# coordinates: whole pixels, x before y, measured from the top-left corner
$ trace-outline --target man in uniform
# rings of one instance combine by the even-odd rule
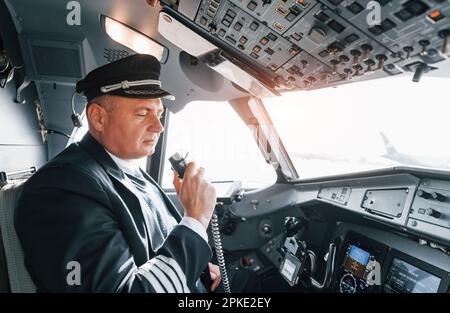
[[[156,182],[130,160],[153,155],[160,134],[164,129],[160,121],[163,111],[160,98],[174,98],[166,91],[161,89],[160,74],[160,63],[151,55],[133,55],[93,70],[76,86],[77,92],[83,92],[88,101],[86,112],[89,130],[81,142],[72,144],[38,171],[25,184],[16,213],[16,229],[25,254],[25,263],[38,290],[42,292],[202,292],[207,291],[198,279],[205,268],[209,268],[213,282],[208,290],[214,290],[221,281],[218,267],[209,263],[212,255],[206,231],[216,202],[215,188],[205,179],[205,170],[192,162],[188,164],[183,181],[174,174],[174,185],[185,212],[183,218]],[[77,269],[79,264],[79,278],[74,280],[72,270]]]

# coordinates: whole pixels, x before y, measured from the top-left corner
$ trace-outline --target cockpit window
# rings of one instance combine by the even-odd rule
[[[386,79],[375,80],[306,92],[285,93],[282,97],[264,99],[264,103],[281,138],[301,178],[308,178],[390,167],[394,165],[406,165],[444,169],[450,169],[450,147],[444,134],[450,134],[449,114],[450,110],[445,94],[450,85],[450,78],[427,77],[419,83],[413,83],[410,77],[394,77]]]
[[[187,104],[185,108],[176,114],[170,114],[167,137],[162,185],[166,189],[173,189],[172,181],[173,177],[168,157],[177,152],[184,154],[189,153],[188,159],[193,160],[206,169],[206,174],[210,181],[226,181],[241,180],[243,188],[260,188],[274,183],[276,179],[276,174],[272,166],[266,162],[258,148],[251,131],[238,116],[229,103],[224,102],[196,101]]]

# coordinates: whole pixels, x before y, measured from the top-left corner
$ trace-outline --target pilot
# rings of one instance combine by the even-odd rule
[[[131,160],[153,155],[159,136],[164,129],[160,120],[164,110],[160,98],[175,99],[170,93],[161,88],[159,60],[150,55],[133,55],[94,69],[82,80],[77,83],[76,90],[86,96],[88,102],[86,110],[89,131],[80,142],[71,145],[44,166],[26,182],[17,206],[15,221],[16,230],[24,251],[25,263],[38,290],[42,292],[206,292],[205,286],[199,279],[203,270],[208,268],[212,279],[206,287],[213,292],[221,281],[219,267],[209,262],[212,254],[206,231],[216,202],[215,188],[205,179],[205,169],[192,162],[188,163],[183,181],[174,173],[173,182],[178,196],[185,210],[184,217],[180,214],[158,184]],[[235,286],[242,291],[252,287],[248,278],[235,279]]]

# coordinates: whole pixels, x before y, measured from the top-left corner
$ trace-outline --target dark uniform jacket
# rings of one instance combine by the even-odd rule
[[[176,225],[170,233],[159,250],[154,253],[148,237],[150,221],[150,215],[142,210],[135,189],[130,188],[123,173],[103,148],[91,135],[87,134],[80,143],[74,143],[43,167],[26,182],[16,210],[15,222],[16,230],[24,251],[25,263],[38,290],[42,292],[156,292],[166,291],[187,292],[192,291],[197,280],[211,258],[211,250],[208,244],[194,231],[184,225]],[[147,179],[157,186],[170,212],[180,221],[181,217],[173,204],[156,183],[146,174]],[[74,264],[79,264],[80,273],[78,282],[75,275],[77,268]]]

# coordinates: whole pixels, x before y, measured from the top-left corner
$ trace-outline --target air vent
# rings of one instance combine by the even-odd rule
[[[109,49],[105,48],[104,51],[104,58],[109,62],[113,62],[126,57],[130,55],[130,53],[129,52],[125,50],[115,49]]]
[[[81,46],[80,42],[70,41],[51,40],[35,38],[29,38],[23,37],[28,47],[25,54],[30,69],[28,74],[31,80],[42,81],[75,82],[84,76],[84,63]]]
[[[80,78],[82,75],[80,65],[79,54],[76,49],[72,49],[38,46],[32,46],[32,54],[37,74],[40,76],[63,77],[72,78]]]

